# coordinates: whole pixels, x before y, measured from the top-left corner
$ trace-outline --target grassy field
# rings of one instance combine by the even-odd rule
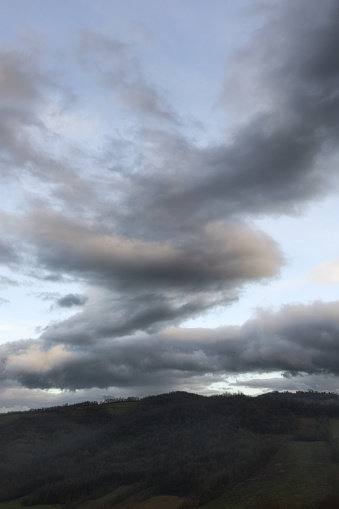
[[[329,425],[329,431],[331,436],[338,442],[339,442],[339,419],[331,419]]]
[[[107,509],[111,508],[126,509],[175,509],[182,498],[174,496],[153,496],[152,491],[143,489],[139,482],[126,486],[122,486],[115,490],[101,497],[83,502],[79,502],[75,505],[77,509]],[[11,501],[0,503],[0,509],[23,509],[22,503],[23,497]],[[37,505],[29,506],[29,509],[66,509],[67,505]]]
[[[22,501],[24,497],[19,497],[21,498],[16,499],[6,502],[0,503],[0,509],[23,509],[24,506],[22,506]],[[54,505],[35,505],[29,506],[29,509],[61,509],[62,506],[53,504]]]
[[[148,489],[143,489],[139,482],[130,485],[121,487],[99,498],[76,504],[77,509],[106,509],[114,507],[120,509],[175,509],[178,503],[181,499],[179,497],[171,496],[153,496],[152,490]],[[17,509],[22,506],[13,506],[13,509]],[[52,506],[46,506],[46,509],[52,509]],[[39,508],[43,509],[41,505]]]
[[[20,419],[20,414],[11,413],[9,414],[0,414],[0,426],[6,425],[10,424],[10,423]]]
[[[245,508],[249,509],[263,507],[272,507],[284,509],[312,507],[330,493],[339,492],[339,465],[331,461],[331,452],[329,444],[325,441],[303,442],[297,442],[289,441],[281,448],[275,456],[273,461],[260,472],[218,499],[204,506],[207,509],[240,509]]]
[[[77,509],[104,509],[114,507],[124,508],[147,509],[174,509],[180,499],[179,497],[166,496],[152,497],[150,490],[143,490],[139,483],[135,483],[127,486],[122,486],[111,492],[101,497],[83,502],[78,502],[76,505]],[[24,497],[19,498],[8,502],[0,503],[0,509],[23,509],[22,501]],[[52,505],[35,505],[29,506],[29,509],[65,509],[66,505],[60,505],[54,504]]]
[[[133,496],[134,494],[142,492],[142,487],[140,483],[134,483],[126,486],[122,486],[111,492],[103,496],[85,502],[79,503],[77,507],[80,509],[102,509],[108,507],[115,507],[119,506],[119,504]]]
[[[138,403],[137,401],[133,401],[129,402],[130,401],[127,401],[123,402],[109,403],[108,408],[108,414],[116,416],[125,414],[135,408]]]
[[[117,509],[176,509],[181,499],[179,497],[171,496],[166,496],[155,496],[147,499],[141,500],[137,497],[132,497],[121,504],[117,506]]]
[[[77,503],[76,507],[79,509],[101,509],[120,506],[125,500],[130,499],[137,493],[137,498],[142,498],[142,488],[139,482],[126,486],[122,486],[111,492],[105,495],[95,499]],[[0,509],[23,509],[22,503],[23,497],[7,502],[0,503]],[[54,504],[52,505],[37,505],[29,506],[29,509],[64,509],[68,506],[62,505]],[[151,509],[150,505],[149,509]],[[171,509],[171,507],[167,508]]]

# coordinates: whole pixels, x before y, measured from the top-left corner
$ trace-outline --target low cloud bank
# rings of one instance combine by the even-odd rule
[[[174,388],[183,379],[216,375],[280,371],[291,377],[306,374],[313,375],[324,374],[339,375],[339,302],[326,303],[316,302],[310,305],[287,305],[278,312],[258,311],[257,316],[240,327],[220,327],[216,329],[195,329],[171,328],[155,334],[138,333],[132,336],[112,337],[107,334],[98,341],[99,334],[87,335],[87,342],[65,342],[67,327],[52,327],[38,340],[29,340],[11,343],[1,346],[1,381],[14,381],[27,388],[51,389],[56,388],[69,390],[112,387],[129,388],[147,386],[160,386]],[[78,338],[82,337],[79,329]]]

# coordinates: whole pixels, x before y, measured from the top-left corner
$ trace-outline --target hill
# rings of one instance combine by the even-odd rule
[[[339,397],[334,394],[309,392],[305,393],[271,393],[254,398],[239,394],[205,397],[183,392],[175,392],[136,400],[107,402],[102,404],[87,402],[80,404],[0,415],[0,509],[27,507],[44,509],[107,509],[113,507],[124,509],[187,509],[200,506],[209,509],[307,508],[312,509],[339,507]]]

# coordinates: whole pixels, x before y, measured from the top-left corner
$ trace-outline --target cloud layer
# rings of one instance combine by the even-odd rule
[[[44,389],[58,388],[75,390],[80,389],[116,387],[128,388],[159,385],[170,387],[183,380],[211,374],[221,377],[223,373],[236,374],[283,371],[287,377],[305,374],[318,375],[339,375],[339,302],[327,303],[317,302],[311,305],[294,305],[286,306],[278,312],[258,311],[257,316],[241,326],[227,326],[214,329],[196,329],[172,328],[153,334],[140,333],[119,338],[108,318],[106,324],[96,322],[94,316],[87,312],[87,322],[78,316],[45,332],[40,340],[28,340],[1,346],[2,369],[1,378],[5,381],[18,382],[26,387]],[[73,341],[71,345],[64,344],[68,329],[72,331]]]

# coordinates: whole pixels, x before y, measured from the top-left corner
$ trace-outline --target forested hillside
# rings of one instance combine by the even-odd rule
[[[206,397],[180,392],[176,392],[132,401],[116,401],[99,404],[91,402],[66,406],[0,415],[0,486],[1,508],[10,507],[46,505],[51,507],[107,509],[111,507],[132,508],[157,508],[156,501],[164,508],[185,508],[203,506],[212,508],[261,507],[339,507],[339,464],[339,445],[339,397],[333,394],[317,393],[272,393],[255,398],[242,395],[227,395]],[[324,482],[310,499],[307,495],[307,484],[313,462],[323,465]],[[279,493],[279,483],[286,484],[283,494]],[[304,461],[303,481],[299,479]]]

